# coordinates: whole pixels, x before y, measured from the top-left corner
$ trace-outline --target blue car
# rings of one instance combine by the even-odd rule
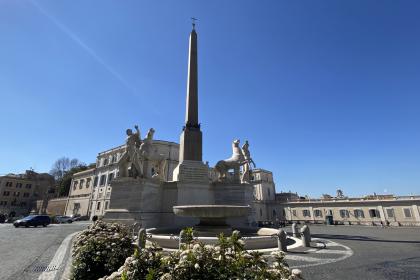
[[[13,223],[16,228],[22,226],[26,227],[35,226],[33,227],[41,226],[45,227],[51,223],[51,220],[49,216],[45,215],[31,215],[19,220],[17,220]]]

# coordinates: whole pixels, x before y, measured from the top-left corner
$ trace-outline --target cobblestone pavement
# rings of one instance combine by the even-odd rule
[[[389,228],[354,226],[315,226],[309,226],[313,237],[311,248],[303,248],[295,249],[287,254],[286,259],[290,266],[294,268],[300,268],[303,272],[305,279],[325,280],[330,279],[364,279],[420,279],[420,228]],[[289,233],[291,229],[286,229]]]
[[[1,251],[0,279],[16,280],[37,279],[44,271],[60,271],[65,268],[59,264],[49,267],[51,261],[65,238],[72,233],[85,229],[91,223],[83,222],[77,222],[70,224],[52,224],[45,228],[41,227],[33,228],[16,228],[10,224],[0,224],[0,253]]]

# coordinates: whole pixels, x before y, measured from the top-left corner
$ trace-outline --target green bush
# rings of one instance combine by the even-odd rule
[[[99,221],[92,226],[78,235],[73,245],[73,268],[72,279],[77,280],[81,279],[86,280],[92,279],[96,280],[101,277],[108,275],[123,265],[126,258],[133,254],[133,248],[132,244],[133,240],[128,227],[120,224],[111,224]]]
[[[279,251],[273,253],[271,257],[275,260],[270,262],[258,252],[253,252],[249,253],[244,250],[244,244],[238,233],[234,232],[231,237],[219,236],[218,244],[216,246],[206,245],[191,240],[186,243],[181,250],[168,254],[164,254],[161,249],[154,245],[140,251],[136,251],[132,257],[127,258],[124,266],[110,276],[102,278],[105,280],[135,280],[142,279],[150,280],[159,279],[163,280],[224,279],[277,279],[291,279],[291,273],[284,259],[284,253]]]

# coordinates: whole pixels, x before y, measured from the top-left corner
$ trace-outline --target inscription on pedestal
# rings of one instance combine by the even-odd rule
[[[184,161],[179,167],[179,181],[190,182],[208,182],[209,178],[208,171],[208,167],[201,162],[193,161]]]

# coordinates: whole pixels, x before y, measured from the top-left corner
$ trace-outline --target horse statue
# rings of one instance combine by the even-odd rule
[[[239,181],[240,171],[240,166],[244,164],[246,162],[245,157],[240,147],[239,148],[240,140],[237,139],[232,142],[232,156],[225,160],[219,160],[215,166],[215,169],[218,174],[218,179],[219,181],[223,181],[227,179],[227,175],[229,170],[232,169],[234,170],[234,180]]]

